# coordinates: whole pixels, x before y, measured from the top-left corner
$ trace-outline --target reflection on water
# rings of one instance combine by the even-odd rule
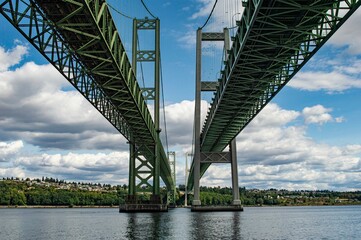
[[[221,236],[226,239],[237,239],[241,233],[240,221],[242,212],[219,212],[215,213],[209,212],[192,212],[188,209],[174,209],[176,210],[171,210],[167,213],[135,213],[125,214],[127,220],[126,235],[126,239],[217,239]]]
[[[240,234],[240,224],[241,212],[192,212],[191,215],[191,221],[192,223],[190,227],[191,235],[191,239],[216,239],[221,236],[225,239],[235,239],[239,238]]]
[[[13,240],[17,239],[36,240],[61,240],[116,239],[209,239],[359,239],[361,226],[361,206],[346,206],[344,207],[278,207],[246,208],[244,212],[192,212],[188,209],[175,209],[165,213],[118,213],[117,209],[0,209],[0,239]]]
[[[169,214],[163,213],[131,213],[125,214],[127,217],[127,226],[126,235],[127,239],[160,239],[167,236],[171,236],[169,230],[169,224],[172,220]]]

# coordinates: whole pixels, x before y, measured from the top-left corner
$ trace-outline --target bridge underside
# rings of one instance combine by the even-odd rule
[[[61,1],[47,0],[7,0],[0,2],[0,13],[39,51],[77,90],[116,128],[128,141],[139,149],[147,149],[141,151],[142,159],[153,169],[159,166],[159,174],[169,191],[175,187],[168,159],[159,137],[159,133],[148,109],[123,45],[105,0],[65,0]]]
[[[355,0],[340,1],[328,0],[317,1],[305,0],[273,0],[267,1],[253,0],[244,2],[245,9],[241,21],[237,22],[238,29],[231,48],[228,52],[228,58],[224,66],[221,77],[218,81],[218,86],[206,118],[201,135],[201,152],[222,152],[225,148],[272,99],[340,27],[360,5],[361,1]],[[192,190],[194,181],[194,161],[193,161],[188,181],[188,189]],[[200,171],[201,177],[210,165],[210,163],[202,163]]]

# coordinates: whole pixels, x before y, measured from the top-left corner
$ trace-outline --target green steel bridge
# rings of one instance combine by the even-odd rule
[[[175,183],[169,161],[159,137],[160,130],[159,123],[159,38],[157,40],[153,51],[146,52],[137,49],[133,62],[145,60],[155,62],[156,87],[152,90],[156,109],[154,122],[146,104],[143,92],[136,79],[136,73],[129,60],[105,0],[65,0],[61,1],[43,0],[12,0],[10,1],[0,1],[0,13],[41,53],[81,94],[129,141],[130,149],[129,202],[136,202],[136,192],[147,189],[153,192],[153,203],[158,203],[160,199],[160,176],[169,191],[174,191]],[[159,35],[159,19],[134,21],[136,31],[145,29],[154,31],[157,39]],[[148,55],[148,59],[144,59],[144,55]]]
[[[202,29],[198,29],[197,47],[196,94],[195,133],[195,150],[187,185],[189,191],[194,190],[194,198],[193,205],[200,205],[199,192],[199,179],[213,162],[227,162],[232,163],[232,180],[233,190],[237,189],[237,192],[233,192],[234,201],[239,202],[237,171],[237,161],[232,162],[232,154],[235,154],[235,138],[272,99],[325,43],[355,11],[361,4],[360,0],[249,0],[242,1],[244,10],[241,20],[237,22],[238,27],[236,35],[232,38],[232,46],[225,48],[227,57],[223,67],[221,78],[214,82],[203,82],[201,75],[201,42],[225,40],[227,46],[227,38],[226,33],[203,33]],[[200,91],[215,91],[202,130],[200,128],[200,100]],[[229,145],[230,151],[222,152]]]
[[[129,202],[136,202],[136,194],[144,186],[149,187],[153,194],[152,203],[159,203],[159,182],[161,178],[169,191],[174,190],[175,182],[170,163],[159,137],[159,38],[159,19],[134,20],[134,31],[148,29],[155,30],[156,45],[154,51],[142,51],[134,47],[136,42],[133,38],[133,57],[131,65],[105,0],[0,0],[0,13],[53,65],[105,118],[128,140],[130,148],[129,189]],[[237,34],[229,41],[226,32],[218,33],[203,33],[201,28],[197,33],[197,57],[201,53],[201,41],[219,41],[232,42],[227,48],[227,58],[224,62],[222,77],[215,82],[202,82],[200,74],[201,62],[197,60],[195,136],[195,155],[188,180],[188,190],[194,189],[195,205],[199,205],[199,179],[213,162],[231,162],[236,159],[234,139],[306,63],[353,13],[360,6],[361,0],[242,0],[244,10],[241,20],[237,22]],[[155,61],[155,85],[150,94],[155,106],[155,115],[153,120],[146,104],[144,90],[140,88],[136,78],[136,65],[137,61]],[[197,115],[197,97],[199,101],[201,91],[214,91],[214,96],[202,130]],[[237,173],[237,166],[232,165],[232,175]],[[232,150],[228,152],[223,150],[229,145]]]

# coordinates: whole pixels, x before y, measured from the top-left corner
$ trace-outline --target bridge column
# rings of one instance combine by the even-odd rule
[[[129,180],[128,193],[128,197],[127,201],[130,202],[136,202],[136,172],[135,167],[136,163],[136,159],[135,144],[131,142],[129,144]]]
[[[141,89],[144,100],[154,102],[154,119],[155,135],[154,140],[147,142],[138,142],[130,144],[129,186],[127,204],[120,207],[120,211],[124,212],[145,211],[163,211],[167,210],[167,205],[162,203],[162,199],[160,193],[160,162],[162,157],[161,153],[162,147],[159,135],[161,131],[160,126],[160,19],[133,19],[133,35],[132,58],[132,66],[135,76],[137,76],[137,64],[148,63],[154,68],[152,74],[146,74],[144,83],[148,84]],[[139,31],[153,31],[155,39],[153,47],[143,49],[139,49]],[[150,194],[150,199],[142,200],[138,198],[140,192],[147,198]]]
[[[236,139],[234,138],[231,142],[229,146],[230,146],[231,158],[231,166],[232,178],[232,182],[233,200],[232,205],[241,205],[240,197],[239,192],[238,177],[238,173],[237,158]]]
[[[200,139],[201,109],[201,59],[202,37],[202,30],[200,27],[197,31],[196,54],[196,80],[195,103],[195,110],[194,127],[195,133],[194,140],[195,144],[194,161],[194,197],[192,205],[196,206],[201,205],[200,196],[200,160],[201,162],[200,155]]]
[[[160,126],[160,119],[159,115],[160,109],[160,33],[159,29],[160,27],[160,23],[159,19],[155,19],[155,43],[154,50],[155,54],[154,69],[154,90],[155,94],[154,105],[154,118],[155,126],[157,134],[156,138],[155,147],[154,173],[153,178],[153,192],[152,201],[155,203],[161,203],[160,190],[160,144],[161,144],[159,136],[161,131]]]
[[[229,31],[226,27],[222,32],[207,32],[203,33],[201,29],[197,29],[196,56],[196,84],[195,107],[194,129],[195,133],[194,138],[195,149],[193,161],[193,167],[191,171],[193,171],[194,189],[194,198],[191,210],[194,211],[243,211],[239,195],[238,176],[236,145],[236,141],[234,138],[229,144],[229,151],[203,151],[201,148],[202,136],[200,132],[201,128],[200,129],[201,103],[201,91],[209,91],[213,92],[217,91],[219,81],[201,81],[201,63],[202,41],[223,41],[225,49],[224,58],[228,59],[228,51],[230,48],[230,38]],[[232,205],[234,206],[223,206],[219,207],[209,206],[201,206],[200,195],[200,183],[201,165],[206,167],[214,163],[231,163],[232,187],[233,198]]]

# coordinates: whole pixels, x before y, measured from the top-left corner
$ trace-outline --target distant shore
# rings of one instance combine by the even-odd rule
[[[26,206],[28,205],[15,206],[11,206],[12,205],[8,206],[0,206],[0,209],[4,209],[9,208],[13,209],[14,208],[116,208],[120,207],[118,205],[110,206],[94,206],[90,205],[86,206],[65,206],[67,205],[60,206],[56,206],[38,205],[32,205]]]
[[[65,206],[67,205],[59,206],[38,205],[34,205],[24,206],[26,205],[18,206],[1,206],[0,204],[0,209],[14,209],[18,208],[23,209],[36,209],[34,208],[41,209],[62,208],[119,208],[119,206],[118,205],[110,206],[96,206],[92,205],[82,206]],[[319,204],[321,205],[314,204],[316,205],[261,205],[263,206],[257,205],[244,205],[244,207],[313,207],[317,206],[319,207],[326,206],[324,207],[331,206],[354,206],[361,205],[361,204],[343,204],[325,205]],[[178,206],[175,208],[191,208],[190,204],[187,206]]]

